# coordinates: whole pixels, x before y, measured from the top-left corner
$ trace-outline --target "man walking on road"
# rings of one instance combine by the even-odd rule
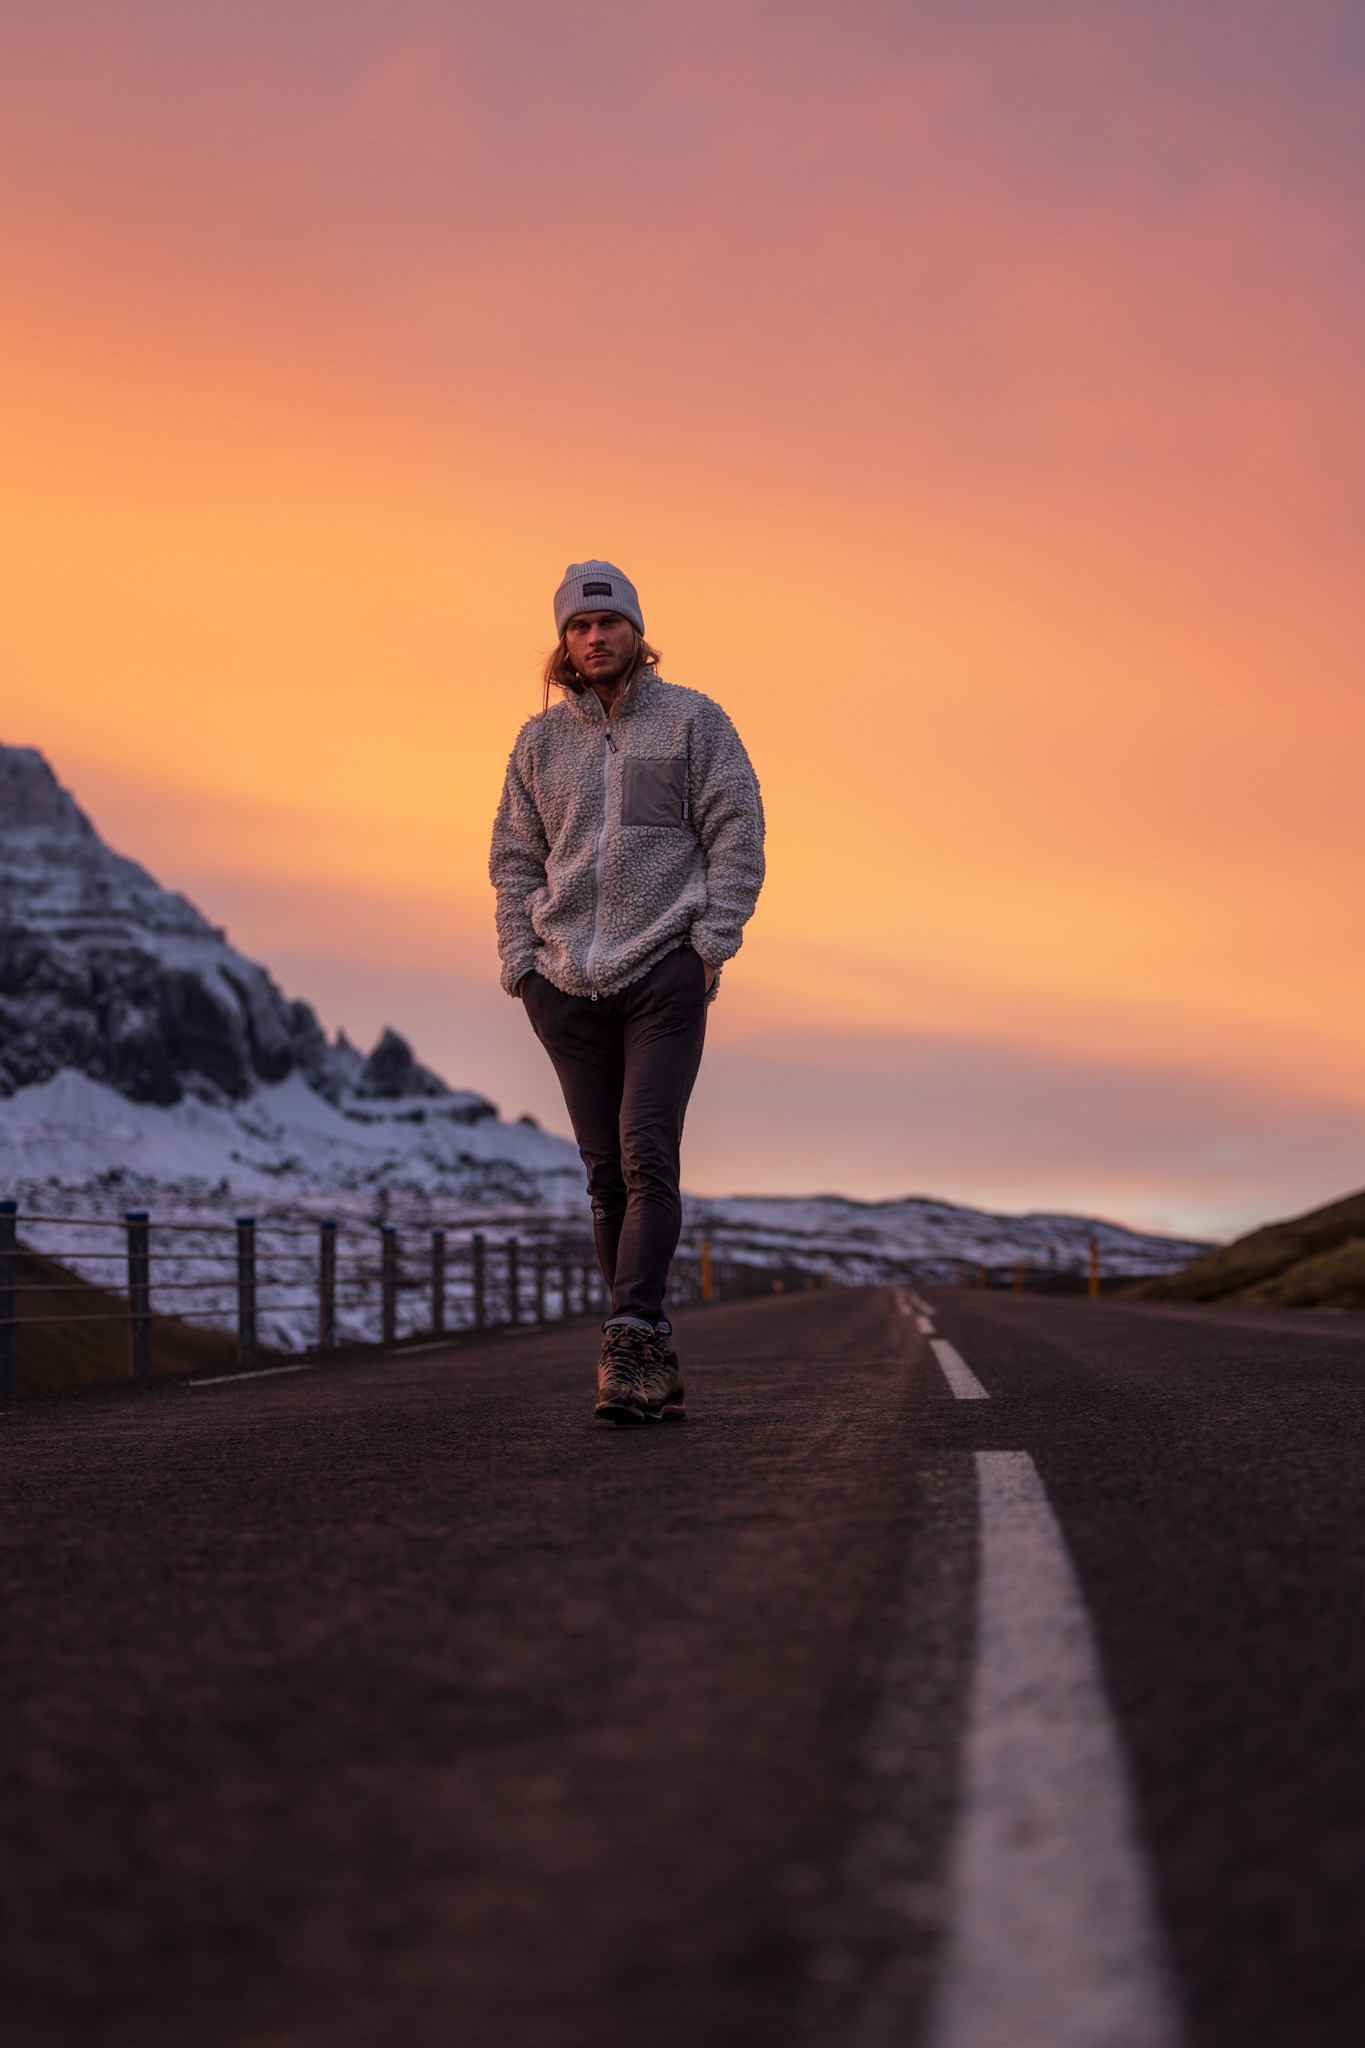
[[[706,1005],[715,998],[721,965],[738,951],[762,883],[764,821],[757,779],[730,719],[709,697],[661,679],[635,587],[612,563],[570,564],[553,602],[559,642],[545,666],[546,709],[524,725],[510,758],[490,855],[504,989],[521,1000],[555,1067],[588,1175],[598,1258],[611,1295],[598,1369],[597,1416],[615,1423],[649,1423],[683,1416],[683,1386],[663,1306],[669,1268],[681,1227],[680,1146],[684,1117],[703,1049]]]

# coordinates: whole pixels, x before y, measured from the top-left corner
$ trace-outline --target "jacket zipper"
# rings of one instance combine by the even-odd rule
[[[603,819],[598,840],[595,867],[596,898],[593,933],[585,960],[585,968],[589,981],[594,979],[595,961],[599,941],[608,833],[611,760],[618,753],[609,725],[604,733],[605,745],[603,759]],[[595,988],[590,999],[597,1002],[598,996]]]

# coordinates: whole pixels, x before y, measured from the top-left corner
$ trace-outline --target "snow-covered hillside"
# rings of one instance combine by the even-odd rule
[[[167,891],[136,863],[112,853],[34,749],[0,747],[0,1190],[30,1208],[52,1206],[58,1190],[81,1191],[82,1213],[116,1214],[130,1205],[171,1213],[222,1213],[247,1205],[276,1213],[298,1207],[367,1214],[537,1209],[584,1214],[583,1173],[574,1147],[525,1123],[509,1123],[477,1092],[455,1090],[415,1061],[404,1039],[388,1030],[366,1058],[341,1035],[329,1043],[308,1003],[286,999],[264,967],[245,958],[183,897]]]
[[[1174,1270],[1207,1249],[1203,1243],[1137,1232],[1102,1220],[1064,1214],[1035,1213],[1012,1216],[921,1198],[863,1203],[830,1195],[807,1198],[746,1197],[688,1201],[687,1233],[727,1243],[755,1263],[790,1264],[809,1270],[831,1269],[840,1281],[875,1280],[909,1265],[924,1279],[955,1279],[964,1263],[1000,1268],[1024,1259],[1032,1268],[1072,1273],[1088,1263],[1090,1240],[1095,1238],[1105,1274],[1137,1276]]]
[[[109,849],[34,749],[0,746],[0,1193],[28,1211],[118,1218],[129,1207],[149,1209],[159,1220],[224,1219],[248,1209],[263,1219],[322,1215],[419,1227],[468,1223],[588,1229],[583,1171],[574,1146],[526,1121],[506,1122],[481,1094],[449,1088],[390,1030],[366,1057],[340,1036],[329,1042],[307,1002],[287,1000],[264,967],[240,955],[191,903]],[[928,1276],[962,1260],[1075,1266],[1096,1233],[1108,1271],[1168,1271],[1204,1248],[1075,1217],[1008,1217],[923,1199],[868,1204],[826,1197],[687,1200],[686,1244],[706,1235],[738,1257],[869,1279],[911,1263]]]
[[[230,1214],[246,1208],[264,1216],[300,1212],[398,1221],[461,1220],[540,1209],[575,1215],[585,1210],[582,1169],[575,1147],[527,1123],[503,1123],[490,1108],[475,1117],[461,1096],[378,1101],[346,1095],[334,1105],[296,1072],[281,1082],[258,1086],[246,1101],[213,1103],[194,1094],[171,1106],[134,1103],[85,1075],[66,1070],[50,1081],[18,1092],[0,1107],[0,1192],[19,1198],[24,1208],[50,1208],[79,1189],[83,1213],[117,1216],[130,1207],[148,1208],[164,1216]]]

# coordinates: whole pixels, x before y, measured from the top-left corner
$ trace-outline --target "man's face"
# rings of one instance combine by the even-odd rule
[[[568,623],[565,634],[569,658],[578,674],[591,684],[612,682],[624,674],[635,655],[635,630],[630,621],[615,612],[605,611],[575,615]]]

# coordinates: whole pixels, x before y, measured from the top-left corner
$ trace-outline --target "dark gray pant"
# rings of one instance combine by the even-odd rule
[[[663,958],[639,980],[614,995],[593,999],[567,995],[535,972],[524,978],[520,992],[533,1027],[555,1066],[588,1178],[599,1263],[611,1292],[611,1312],[655,1323],[661,1317],[668,1272],[681,1227],[680,1147],[685,1111],[700,1065],[705,1029],[705,970],[700,956],[688,945]]]

